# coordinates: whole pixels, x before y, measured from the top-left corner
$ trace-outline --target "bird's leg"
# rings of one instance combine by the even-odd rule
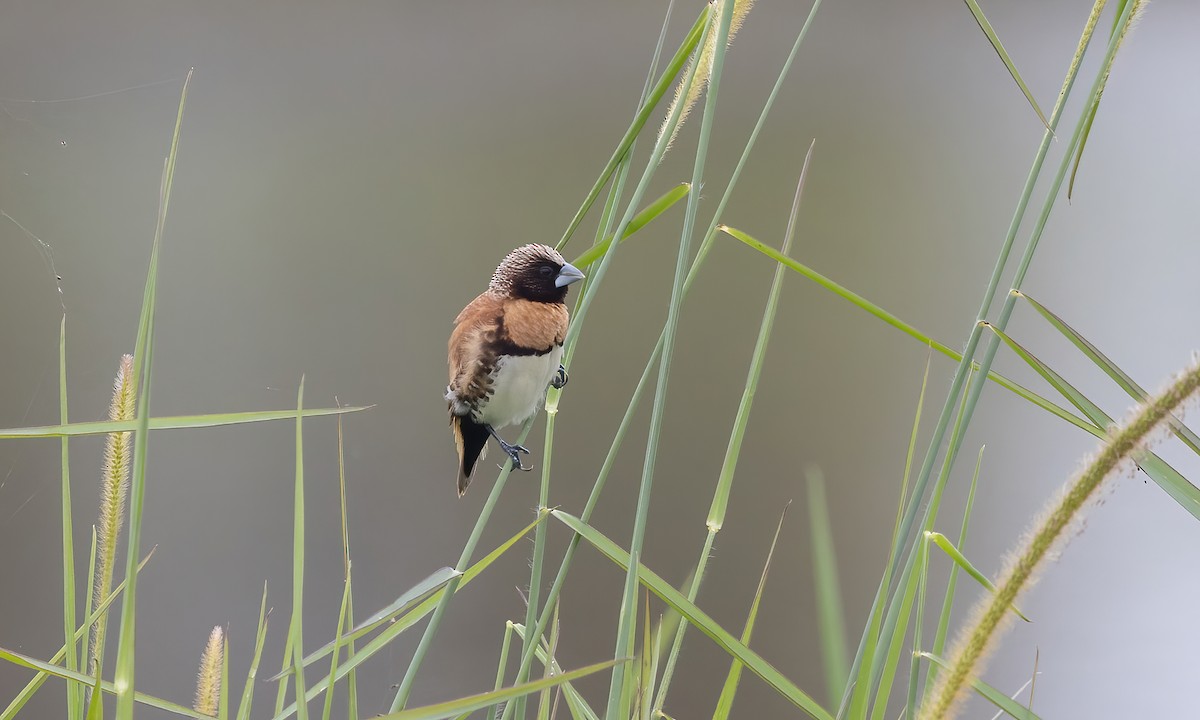
[[[561,389],[568,383],[568,375],[564,366],[561,363],[554,377],[551,382],[551,386],[557,389]]]
[[[501,448],[509,457],[512,461],[513,468],[524,471],[531,471],[533,466],[524,466],[521,460],[520,453],[529,454],[529,450],[520,445],[510,444],[503,440],[491,425],[485,425],[486,429],[499,444]]]

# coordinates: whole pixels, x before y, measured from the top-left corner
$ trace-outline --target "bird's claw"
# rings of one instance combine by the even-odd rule
[[[568,383],[568,375],[564,366],[561,363],[554,377],[551,382],[552,387],[561,390]]]
[[[501,441],[501,449],[508,455],[512,462],[513,469],[529,472],[534,466],[524,466],[520,456],[521,453],[530,454],[529,450],[523,446],[519,445],[511,444]]]

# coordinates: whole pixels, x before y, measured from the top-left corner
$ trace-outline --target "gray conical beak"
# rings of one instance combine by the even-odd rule
[[[577,268],[569,263],[564,263],[556,278],[554,283],[556,287],[560,288],[565,287],[577,281],[585,278],[585,275]]]

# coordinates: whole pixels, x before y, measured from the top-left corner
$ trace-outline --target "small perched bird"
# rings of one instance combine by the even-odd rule
[[[542,244],[527,244],[509,252],[493,273],[488,289],[458,313],[448,347],[449,381],[445,395],[459,458],[457,485],[459,498],[465,494],[479,460],[484,458],[489,435],[494,438],[518,470],[532,470],[522,464],[520,454],[530,452],[524,447],[507,443],[496,433],[498,428],[525,421],[536,413],[550,385],[561,389],[567,382],[566,369],[560,364],[569,320],[565,299],[569,285],[584,278],[583,273],[565,260],[557,250]]]

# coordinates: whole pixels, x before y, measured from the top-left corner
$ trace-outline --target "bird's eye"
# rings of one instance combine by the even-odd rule
[[[539,271],[542,276],[548,277],[553,274],[554,270],[553,268],[547,265],[543,265],[539,267]]]

